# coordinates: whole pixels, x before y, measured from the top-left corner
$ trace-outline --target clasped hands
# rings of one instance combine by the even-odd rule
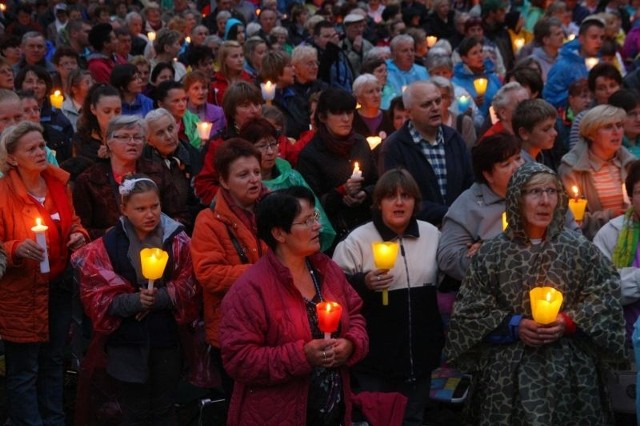
[[[526,345],[536,347],[555,342],[561,338],[565,333],[566,329],[566,324],[564,318],[560,315],[558,315],[553,323],[543,325],[536,322],[534,320],[523,318],[518,327],[520,340]]]
[[[353,343],[347,339],[343,338],[335,339],[314,339],[308,342],[304,346],[305,356],[311,365],[317,367],[332,368],[339,367],[346,364],[353,351]]]

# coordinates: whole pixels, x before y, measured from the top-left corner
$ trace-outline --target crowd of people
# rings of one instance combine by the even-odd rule
[[[640,225],[640,8],[620,1],[394,0],[194,0],[120,0],[113,2],[43,0],[35,3],[4,2],[0,8],[0,327],[6,367],[8,422],[13,425],[63,425],[71,419],[63,404],[63,371],[71,362],[80,371],[74,424],[177,425],[176,397],[181,380],[214,389],[226,399],[228,425],[344,425],[358,423],[419,426],[428,423],[432,373],[443,366],[472,378],[461,422],[476,425],[613,425],[615,418],[606,378],[610,369],[628,369],[640,332]],[[529,292],[551,287],[563,297],[547,322]],[[398,248],[396,261],[381,266],[371,248],[382,241]],[[146,249],[166,254],[166,266],[150,279]],[[335,329],[327,330],[323,307],[342,307]]]

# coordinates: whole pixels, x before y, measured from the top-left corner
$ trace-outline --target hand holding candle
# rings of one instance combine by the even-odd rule
[[[158,248],[146,248],[141,250],[140,254],[142,271],[143,276],[148,280],[148,290],[152,290],[153,288],[154,281],[161,278],[164,272],[168,259],[168,253],[165,251]]]
[[[563,300],[563,296],[561,292],[551,287],[535,287],[530,292],[530,299],[532,315],[533,319],[538,323],[544,325],[553,323],[556,319],[561,307]]]
[[[331,333],[338,331],[342,310],[342,308],[337,302],[321,302],[316,305],[316,310],[318,318],[318,324],[320,331],[324,333],[324,339],[331,339]]]
[[[393,268],[395,264],[399,250],[399,242],[380,242],[373,242],[372,247],[374,263],[375,267],[382,270],[389,270]],[[382,304],[387,307],[388,304],[388,289],[382,289]]]
[[[50,268],[47,249],[46,232],[49,228],[45,225],[42,225],[41,218],[36,218],[36,225],[30,229],[35,233],[36,241],[37,245],[43,250],[43,257],[40,263],[40,273],[46,273],[50,272]]]
[[[574,218],[577,222],[584,220],[585,213],[587,205],[587,200],[579,197],[579,189],[575,184],[572,188],[572,198],[569,199],[569,208],[573,214]]]

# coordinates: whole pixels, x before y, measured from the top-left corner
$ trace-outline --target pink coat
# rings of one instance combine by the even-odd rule
[[[271,251],[236,281],[223,300],[220,334],[223,363],[226,371],[235,381],[228,417],[228,425],[253,425],[296,426],[306,424],[307,398],[311,372],[313,368],[304,355],[304,346],[312,337],[303,298],[294,286],[289,271]],[[362,360],[368,351],[368,338],[363,317],[360,313],[362,301],[346,280],[342,271],[329,257],[319,253],[310,258],[321,278],[323,299],[337,302],[343,307],[340,336],[353,342],[354,350],[347,363],[348,367]],[[344,396],[350,396],[348,369],[344,366],[341,370]],[[345,424],[351,424],[351,409],[350,398],[346,397]]]

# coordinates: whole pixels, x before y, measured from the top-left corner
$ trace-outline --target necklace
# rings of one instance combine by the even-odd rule
[[[315,270],[312,265],[308,258],[305,261],[308,270],[312,279],[314,286],[316,290],[316,294],[319,298],[321,303],[323,300],[322,295],[320,290],[320,286],[317,278],[315,274]],[[313,304],[314,306],[318,304],[317,303],[303,296],[303,298],[305,302]]]

